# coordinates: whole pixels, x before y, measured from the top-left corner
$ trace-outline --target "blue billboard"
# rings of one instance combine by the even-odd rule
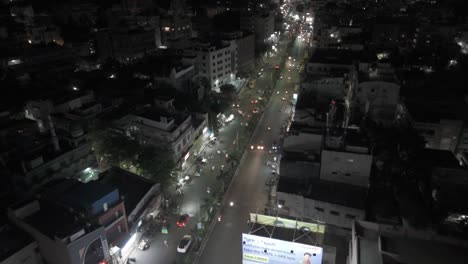
[[[265,237],[248,234],[242,234],[243,261],[242,264],[260,264],[258,263],[267,264],[322,264],[323,248],[299,243],[286,241]]]

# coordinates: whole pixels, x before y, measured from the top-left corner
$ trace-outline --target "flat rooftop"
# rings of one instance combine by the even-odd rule
[[[379,264],[394,263],[417,264],[423,263],[426,264],[440,264],[444,263],[457,264],[464,264],[468,263],[468,248],[459,245],[433,240],[413,238],[410,235],[404,236],[397,234],[367,228],[360,223],[362,222],[357,222],[355,228],[356,234],[358,241],[358,264]],[[392,258],[390,254],[397,256],[397,258]]]
[[[0,249],[0,262],[2,262],[9,257],[25,247],[35,240],[28,234],[12,225],[8,224],[2,224],[0,227],[0,245],[2,245]]]
[[[119,191],[120,195],[124,197],[124,201],[126,213],[129,214],[135,209],[137,205],[141,200],[147,193],[155,184],[155,183],[145,178],[122,169],[116,167],[112,167],[112,168],[104,172],[99,175],[99,182],[102,183],[112,185],[117,187]]]
[[[61,200],[64,202],[69,202],[71,205],[80,207],[84,209],[88,208],[97,201],[101,199],[110,193],[116,191],[118,191],[116,187],[109,184],[96,181],[90,181],[86,183],[81,182],[76,180],[66,179],[61,179],[46,185],[48,186],[45,188],[47,189],[46,193],[51,196]]]
[[[278,183],[277,192],[281,192],[301,195],[305,198],[321,201],[344,206],[346,207],[360,209],[364,210],[367,193],[367,188],[348,184],[323,180],[317,179],[297,179],[285,177],[280,177]]]
[[[62,207],[61,206],[42,201],[40,203],[40,210],[37,212],[25,218],[24,217],[24,221],[35,228],[48,237],[54,241],[55,237],[62,239],[74,234],[84,228],[84,224],[76,220],[73,214]]]
[[[341,65],[351,65],[360,58],[361,54],[360,52],[352,51],[348,50],[328,49],[319,49],[314,52],[310,58],[308,63],[334,64]]]
[[[461,169],[458,161],[452,152],[447,150],[429,149],[426,148],[419,151],[418,158],[421,163],[428,165],[432,167],[437,167],[453,169]]]
[[[324,149],[341,151],[352,152],[352,147],[357,147],[369,150],[370,144],[368,138],[357,129],[347,128],[349,129],[337,128],[330,128],[324,135]],[[334,142],[339,141],[343,142],[339,146],[335,146]],[[357,151],[360,153],[362,151]]]

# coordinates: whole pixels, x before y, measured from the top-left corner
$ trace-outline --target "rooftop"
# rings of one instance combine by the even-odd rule
[[[461,168],[458,161],[452,152],[447,150],[429,149],[426,148],[421,150],[418,156],[419,160],[424,164],[426,164],[426,166],[437,167],[453,169],[461,169]]]
[[[163,121],[162,120],[162,117],[166,117],[168,123],[172,120],[174,120],[176,125],[180,125],[182,123],[186,120],[188,116],[183,114],[175,113],[170,112],[164,109],[156,107],[152,107],[150,108],[146,108],[141,111],[141,112],[136,114],[137,116],[141,116],[141,117],[159,122]]]
[[[34,241],[34,240],[30,235],[19,229],[9,224],[4,225],[0,226],[0,245],[3,245],[0,249],[0,262],[2,262],[9,257],[28,245]]]
[[[325,133],[324,138],[324,149],[341,151],[350,152],[355,152],[362,153],[364,152],[369,153],[370,144],[368,138],[359,131],[359,129],[354,129],[350,128],[346,129],[340,128],[330,128],[328,132]],[[335,146],[335,142],[339,142],[345,143]],[[355,149],[356,147],[365,149],[366,151],[359,149]]]
[[[40,210],[24,219],[25,222],[32,226],[39,231],[53,240],[57,237],[57,238],[62,239],[72,235],[84,228],[84,224],[77,221],[72,213],[63,208],[58,205],[46,202],[43,199],[40,203]]]
[[[78,206],[81,208],[86,209],[88,208],[97,201],[101,199],[108,194],[117,190],[117,188],[109,184],[96,181],[90,181],[86,183],[81,182],[76,180],[66,179],[61,179],[46,185],[46,186],[47,192],[50,198],[55,197],[61,201],[70,203],[70,205],[74,206]]]
[[[112,185],[117,187],[119,191],[120,195],[124,197],[125,210],[127,214],[130,214],[141,200],[147,193],[155,184],[154,182],[125,170],[116,167],[112,167],[112,168],[104,172],[99,175],[99,181],[100,183]]]
[[[407,101],[405,101],[405,105],[411,117],[415,122],[430,123],[439,123],[443,119],[454,120],[458,120],[457,116],[450,107],[438,106],[433,105],[435,104],[429,104]]]
[[[360,52],[351,51],[349,50],[327,49],[317,49],[312,55],[309,60],[309,63],[315,63],[332,64],[347,65],[345,66],[351,65],[360,58]]]
[[[358,259],[357,263],[362,264],[375,264],[396,263],[417,264],[421,263],[430,264],[438,264],[443,263],[460,264],[468,262],[468,252],[467,248],[458,245],[440,241],[425,239],[420,239],[409,235],[403,236],[403,232],[398,233],[398,231],[394,232],[379,230],[378,225],[366,222],[356,221],[355,227],[357,242]]]
[[[278,184],[277,191],[280,192],[298,194],[310,199],[336,204],[351,208],[364,209],[365,207],[365,202],[367,194],[367,188],[336,182],[328,181],[317,179],[297,179],[282,177],[280,177]]]

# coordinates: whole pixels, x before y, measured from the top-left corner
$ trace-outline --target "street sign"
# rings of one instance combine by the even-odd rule
[[[168,234],[168,231],[167,226],[162,226],[161,233],[164,234]]]

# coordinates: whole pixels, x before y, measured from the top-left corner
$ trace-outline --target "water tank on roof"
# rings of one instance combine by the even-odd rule
[[[70,126],[70,135],[74,138],[76,138],[81,136],[85,133],[84,132],[83,128],[81,124],[77,122],[72,122]]]

